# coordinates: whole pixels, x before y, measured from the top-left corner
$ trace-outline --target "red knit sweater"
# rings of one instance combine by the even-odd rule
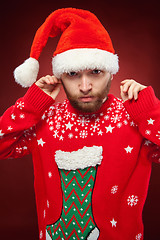
[[[39,228],[39,239],[46,240],[46,225],[55,223],[60,217],[62,209],[62,193],[61,182],[58,168],[55,159],[55,155],[58,151],[70,153],[76,153],[75,160],[71,163],[62,159],[61,163],[70,168],[71,164],[74,169],[82,168],[83,156],[78,155],[80,149],[82,154],[85,146],[92,151],[91,155],[85,154],[84,161],[84,166],[93,166],[94,152],[91,150],[96,146],[101,147],[102,151],[101,161],[98,166],[92,197],[92,210],[95,223],[99,231],[99,240],[126,240],[143,239],[143,233],[142,212],[147,193],[152,161],[160,162],[160,102],[155,96],[152,87],[148,87],[140,92],[138,100],[127,101],[124,103],[109,93],[108,98],[99,111],[89,114],[83,114],[73,109],[67,100],[62,103],[55,105],[53,99],[47,95],[34,84],[29,89],[23,98],[17,100],[16,104],[8,109],[0,119],[0,153],[1,159],[21,157],[29,153],[32,153],[34,167],[35,183],[35,190]]]

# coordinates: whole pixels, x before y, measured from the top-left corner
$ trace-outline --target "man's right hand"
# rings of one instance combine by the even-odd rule
[[[59,94],[61,81],[54,76],[47,75],[47,76],[40,78],[35,84],[42,90],[47,94],[53,98],[55,100],[58,94]]]

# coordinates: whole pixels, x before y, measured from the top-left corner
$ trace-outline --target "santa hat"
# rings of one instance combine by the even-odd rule
[[[45,21],[37,31],[31,47],[30,57],[22,64],[15,69],[14,74],[16,82],[24,87],[28,87],[32,85],[36,80],[39,70],[39,66],[38,59],[42,51],[46,44],[49,37],[55,37],[61,33],[61,36],[56,49],[53,55],[52,65],[53,69],[53,74],[59,79],[63,73],[73,71],[77,71],[89,69],[97,69],[106,70],[113,74],[117,73],[119,68],[118,63],[118,56],[116,55],[112,45],[112,42],[108,33],[94,14],[88,11],[79,9],[71,8],[66,8],[57,10],[50,14]]]

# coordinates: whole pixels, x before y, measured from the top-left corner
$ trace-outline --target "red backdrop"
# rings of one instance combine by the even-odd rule
[[[100,0],[95,2],[83,0],[79,1],[71,0],[66,1],[60,0],[55,3],[49,0],[41,1],[29,0],[25,1],[16,1],[1,3],[1,29],[1,86],[0,90],[1,102],[0,114],[1,114],[19,98],[25,94],[26,90],[17,85],[14,81],[13,76],[13,70],[26,59],[29,57],[30,48],[35,32],[49,14],[58,8],[67,7],[75,7],[90,10],[96,14],[108,31],[113,41],[114,47],[120,59],[120,70],[112,82],[111,92],[116,96],[120,97],[119,91],[120,81],[126,78],[133,78],[137,81],[145,85],[152,85],[158,98],[160,97],[159,74],[160,76],[159,58],[160,50],[159,45],[160,39],[159,28],[160,20],[158,6],[154,1],[147,3],[147,1],[131,1],[131,3],[119,1],[104,1]],[[34,183],[33,169],[31,155],[21,159],[0,161],[0,239],[25,240],[38,240],[38,231],[34,191],[33,183]],[[160,239],[159,219],[160,211],[159,203],[160,201],[160,166],[153,163],[153,168],[151,178],[147,200],[143,212],[143,218],[145,229],[145,240],[156,240]],[[40,70],[39,77],[47,74],[51,74],[51,58],[57,42],[59,38],[50,39],[40,58]],[[57,100],[62,101],[65,96],[63,90]]]

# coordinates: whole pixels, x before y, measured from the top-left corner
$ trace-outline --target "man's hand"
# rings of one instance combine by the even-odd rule
[[[59,94],[61,81],[54,76],[47,75],[47,76],[40,78],[35,84],[42,90],[47,94],[53,98],[55,100],[58,94]]]
[[[133,99],[133,97],[136,101],[138,98],[138,93],[142,90],[148,86],[146,86],[142,85],[136,82],[135,80],[131,79],[127,79],[123,81],[122,80],[120,88],[122,100],[124,101]]]

